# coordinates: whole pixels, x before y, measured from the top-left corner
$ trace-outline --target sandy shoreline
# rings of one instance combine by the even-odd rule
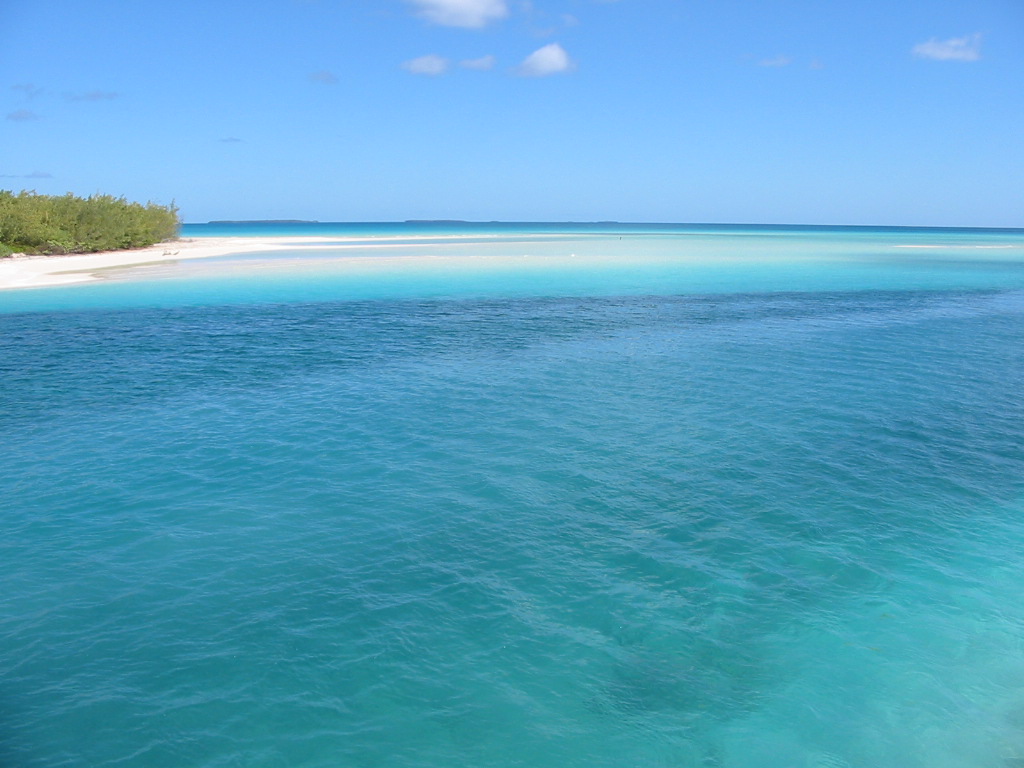
[[[100,278],[96,273],[105,269],[186,259],[207,258],[234,254],[270,251],[286,248],[322,245],[330,239],[319,237],[206,237],[183,239],[161,243],[145,248],[129,250],[60,256],[19,256],[0,260],[0,290],[7,289],[52,286],[91,281]]]
[[[328,249],[338,251],[371,247],[382,250],[415,245],[426,247],[439,241],[479,240],[481,236],[442,235],[348,237],[315,236],[209,237],[187,238],[159,243],[146,248],[85,254],[54,256],[18,256],[0,259],[0,290],[64,285],[94,281],[102,278],[102,271],[117,268],[239,254],[301,249],[311,251]]]

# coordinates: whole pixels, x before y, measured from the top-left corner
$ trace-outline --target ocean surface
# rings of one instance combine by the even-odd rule
[[[1024,759],[1024,230],[622,225],[412,223],[345,225],[189,225],[184,235],[315,235],[325,247],[111,270],[91,284],[0,292],[0,764],[4,768],[303,766],[331,768],[1022,768]]]

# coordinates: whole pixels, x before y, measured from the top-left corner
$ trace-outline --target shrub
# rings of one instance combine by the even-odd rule
[[[62,196],[48,196],[26,191],[16,193],[0,190],[0,254],[20,251],[45,254],[82,253],[143,247],[176,237],[181,224],[176,206],[161,206],[151,202],[144,205],[107,195],[94,195],[84,199],[68,193]]]

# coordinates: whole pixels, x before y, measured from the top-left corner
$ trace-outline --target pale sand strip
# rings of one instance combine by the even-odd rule
[[[235,254],[268,251],[299,247],[322,246],[331,239],[320,237],[205,237],[172,241],[140,249],[65,256],[22,256],[0,259],[0,289],[52,286],[93,280],[97,278],[96,272],[112,268],[186,259],[205,258]]]
[[[368,246],[383,251],[394,248],[427,247],[439,241],[446,241],[450,244],[483,239],[500,239],[501,235],[408,235],[331,237],[325,236],[206,237],[170,241],[139,249],[64,256],[18,256],[0,259],[0,290],[7,289],[53,286],[91,281],[101,278],[101,271],[116,268],[238,254],[284,250],[335,250],[362,249]],[[559,239],[560,235],[551,235],[550,239]]]

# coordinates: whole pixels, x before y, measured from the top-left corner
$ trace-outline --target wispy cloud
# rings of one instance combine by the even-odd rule
[[[519,75],[527,77],[542,77],[571,71],[575,68],[575,64],[562,46],[557,43],[551,43],[535,51],[525,58],[516,70]]]
[[[982,36],[980,32],[967,36],[940,41],[934,38],[926,42],[915,45],[911,51],[915,57],[935,60],[972,62],[980,59],[980,51]]]
[[[69,101],[89,102],[93,102],[111,100],[118,98],[120,94],[106,91],[95,90],[84,93],[65,93],[64,98]]]
[[[496,62],[496,58],[492,55],[486,55],[482,57],[474,59],[469,59],[460,61],[459,65],[464,68],[475,70],[489,70],[493,68]]]
[[[333,85],[338,83],[338,79],[335,74],[327,70],[321,70],[309,74],[308,78],[310,82],[326,85]]]
[[[230,137],[225,137],[218,140],[221,143],[242,143],[243,141],[242,139],[232,136],[228,136]]]
[[[11,90],[21,91],[27,99],[32,99],[44,92],[44,89],[31,83],[27,83],[23,84],[18,84],[11,86]]]
[[[580,22],[578,17],[568,13],[554,14],[538,9],[529,0],[521,0],[518,4],[518,9],[528,20],[532,35],[536,37],[548,37],[556,35],[564,29],[579,26]]]
[[[756,65],[763,67],[785,67],[792,63],[792,58],[785,55],[780,55],[773,57],[759,60]]]
[[[417,15],[432,23],[444,26],[471,28],[480,28],[507,17],[509,12],[506,0],[407,0],[416,10]]]
[[[50,179],[54,178],[53,175],[47,172],[37,171],[33,171],[32,173],[26,174],[0,174],[0,178],[23,179]]]
[[[444,74],[448,69],[450,65],[449,60],[440,56],[433,54],[429,54],[403,62],[402,67],[409,72],[416,75],[437,76]]]
[[[30,110],[24,109],[20,109],[6,115],[7,120],[18,122],[26,122],[40,119],[40,116],[36,113]]]

